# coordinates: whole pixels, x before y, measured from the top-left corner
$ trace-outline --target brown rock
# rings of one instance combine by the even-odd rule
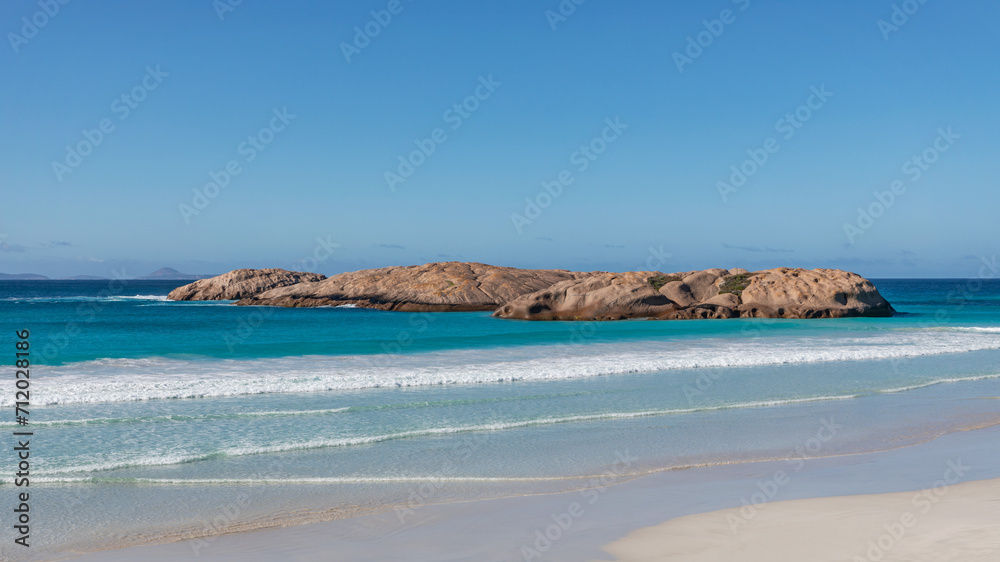
[[[505,318],[560,320],[604,320],[630,318],[675,319],[753,317],[784,318],[815,318],[853,316],[890,316],[894,311],[869,281],[853,273],[828,269],[809,270],[784,268],[748,273],[741,269],[717,269],[669,274],[648,271],[620,273],[596,272],[585,273],[562,270],[527,270],[474,263],[448,262],[405,267],[392,267],[345,273],[326,279],[322,275],[274,270],[240,270],[178,288],[168,296],[174,300],[218,299],[240,299],[236,304],[296,307],[334,306],[348,304],[377,309],[407,311],[457,311],[494,310],[494,316]]]
[[[665,296],[679,307],[686,307],[697,303],[698,299],[693,294],[689,286],[682,281],[673,281],[662,286],[659,292]]]
[[[657,272],[600,273],[561,283],[538,292],[525,295],[497,309],[493,316],[524,319],[575,319],[602,320],[622,318],[647,318],[670,319],[756,317],[765,318],[822,318],[852,316],[890,316],[894,310],[869,281],[853,273],[828,269],[811,270],[781,268],[744,274],[718,269],[680,274],[682,280],[665,283],[657,294],[667,302],[658,298],[648,281],[649,277],[665,275]],[[726,293],[719,293],[721,285],[726,285]]]
[[[719,294],[718,280],[724,275],[728,275],[728,271],[719,269],[713,269],[699,272],[686,276],[683,280],[684,284],[688,286],[692,295],[696,298],[698,302],[703,302]]]
[[[682,280],[668,283],[661,287],[660,292],[680,307],[687,307],[705,301],[719,294],[719,279],[730,273],[725,269],[712,269],[703,271],[691,272],[677,275],[682,277]]]
[[[705,301],[703,304],[725,307],[733,309],[736,309],[741,303],[740,297],[731,293],[727,293],[723,294],[719,294]]]
[[[207,279],[199,280],[175,289],[168,294],[168,299],[180,301],[191,300],[234,300],[248,297],[276,287],[319,281],[327,278],[320,274],[272,269],[240,269]]]
[[[539,291],[517,298],[494,311],[494,316],[505,318],[549,320],[608,320],[658,316],[676,308],[675,304],[662,294],[656,291],[647,281],[649,277],[660,274],[656,272],[640,272],[614,273],[598,272],[582,278],[566,280]]]
[[[739,317],[739,312],[733,308],[705,303],[702,303],[691,307],[670,311],[655,318],[665,320],[698,319],[723,319]]]
[[[891,316],[893,309],[879,293],[871,282],[854,273],[831,269],[818,269],[812,270],[785,268],[778,268],[755,273],[741,295],[741,310],[748,316],[768,315],[768,317],[807,318],[855,316]]]
[[[413,311],[464,311],[493,310],[498,306],[525,294],[549,287],[561,281],[590,275],[562,270],[532,270],[493,266],[479,263],[448,262],[402,267],[391,267],[343,273],[319,282],[276,288],[239,301],[237,305],[267,305],[293,307],[337,306],[347,304],[386,310]]]

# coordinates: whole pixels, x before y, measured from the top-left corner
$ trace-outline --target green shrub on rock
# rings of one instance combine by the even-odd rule
[[[731,293],[740,296],[750,282],[750,276],[747,274],[739,274],[733,275],[725,276],[720,286],[719,294]]]
[[[682,279],[678,276],[673,275],[669,276],[659,275],[661,276],[654,276],[647,279],[647,281],[653,288],[655,290],[659,291],[662,287],[668,283],[675,281],[679,281]]]

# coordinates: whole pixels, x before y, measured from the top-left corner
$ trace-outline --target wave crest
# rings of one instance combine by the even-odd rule
[[[297,393],[382,388],[462,384],[493,384],[523,381],[545,381],[687,369],[745,367],[842,361],[883,360],[994,349],[1000,349],[1000,333],[986,332],[924,330],[823,338],[712,339],[693,342],[655,342],[605,343],[446,351],[406,355],[306,356],[245,360],[194,360],[155,358],[131,359],[103,359],[52,367],[35,367],[32,403],[39,405],[140,401],[158,399],[189,399],[261,394]],[[1,394],[0,407],[13,405],[13,394]]]

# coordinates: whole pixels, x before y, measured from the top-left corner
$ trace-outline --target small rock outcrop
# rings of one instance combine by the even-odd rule
[[[239,269],[212,278],[199,280],[175,289],[168,294],[167,299],[179,301],[200,300],[237,300],[261,293],[270,289],[303,283],[312,283],[326,279],[325,275],[270,268],[271,269]]]
[[[681,319],[755,317],[780,318],[829,318],[855,316],[891,316],[893,309],[871,282],[853,273],[831,269],[801,269],[779,268],[751,273],[741,269],[728,270],[716,269],[670,274],[657,272],[599,273],[559,283],[545,289],[524,295],[498,308],[494,313],[496,317],[536,320],[607,320],[632,318]]]
[[[741,293],[740,311],[742,316],[801,318],[821,318],[859,316],[891,316],[894,311],[870,281],[854,273],[833,269],[816,269],[812,270],[785,268],[779,268],[755,273]]]
[[[493,266],[480,263],[445,262],[413,266],[379,268],[339,274],[319,282],[294,285],[272,289],[240,300],[236,305],[265,305],[291,307],[308,307],[354,305],[359,307],[403,311],[492,311],[499,305],[563,281],[591,275],[563,270],[533,270]]]

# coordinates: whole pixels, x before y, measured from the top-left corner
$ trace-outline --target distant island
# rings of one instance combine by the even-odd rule
[[[182,273],[172,268],[165,267],[144,276],[136,278],[140,280],[194,280],[207,279],[213,277],[213,275],[199,275]]]
[[[182,280],[180,281],[207,279],[213,277],[213,275],[207,274],[190,274],[182,273],[172,268],[166,267],[153,272],[147,275],[135,278],[137,280]],[[29,273],[15,274],[0,273],[0,280],[104,280],[110,278],[101,276],[83,275],[54,279],[43,275]]]
[[[168,294],[168,300],[235,300],[241,306],[319,307],[346,306],[401,311],[492,311],[495,317],[530,320],[613,320],[634,318],[669,319],[887,317],[895,312],[870,281],[854,273],[833,269],[778,268],[752,272],[739,268],[668,273],[651,271],[617,273],[521,269],[471,262],[445,262],[413,266],[380,268],[344,273],[327,278],[318,274],[272,269],[241,269],[180,287]]]
[[[0,273],[0,280],[48,280],[49,278],[45,276],[41,275],[27,273],[23,274],[12,274]]]

